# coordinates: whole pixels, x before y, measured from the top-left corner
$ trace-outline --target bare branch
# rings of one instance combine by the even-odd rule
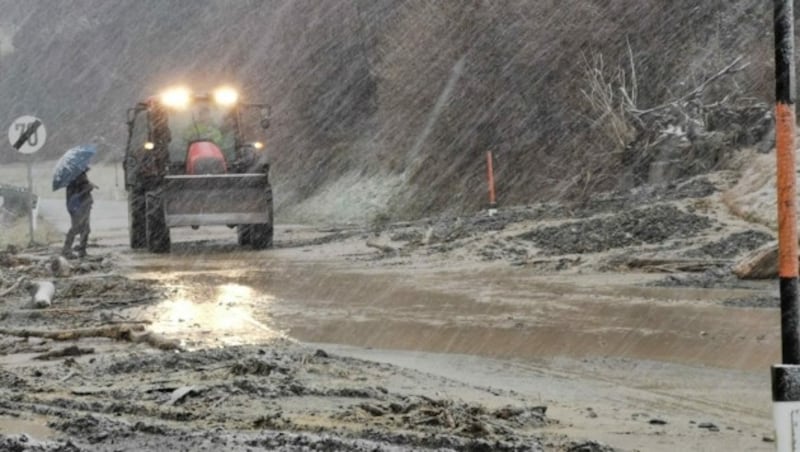
[[[638,90],[635,67],[635,63],[633,53],[628,36],[626,36],[626,41],[629,58],[630,69],[631,77],[631,91],[629,99],[629,102],[631,106],[635,107],[637,98]]]
[[[655,107],[644,110],[633,109],[631,112],[638,115],[644,115],[670,107],[690,99],[702,93],[709,84],[721,77],[739,72],[748,67],[750,63],[747,63],[739,67],[733,67],[736,65],[742,60],[743,56],[739,56],[732,62],[716,73],[707,79],[702,83],[686,94],[676,99]]]

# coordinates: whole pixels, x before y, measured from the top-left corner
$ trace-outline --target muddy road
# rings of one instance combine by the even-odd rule
[[[148,255],[132,256],[127,268],[131,277],[157,280],[172,291],[170,298],[144,314],[157,320],[153,327],[169,333],[210,334],[211,328],[222,329],[231,343],[249,343],[262,336],[281,333],[306,342],[335,343],[364,347],[467,354],[495,358],[534,358],[610,356],[757,371],[768,367],[778,356],[774,347],[779,338],[773,326],[778,312],[766,309],[731,309],[722,302],[753,296],[757,289],[735,288],[647,287],[646,283],[660,280],[662,275],[630,274],[615,281],[611,275],[533,275],[521,268],[447,269],[379,269],[295,261],[293,251],[242,252],[225,245],[206,244],[201,251],[186,251],[167,257]],[[249,331],[255,338],[240,335]]]
[[[369,228],[278,225],[275,249],[258,252],[238,249],[232,229],[173,230],[174,250],[168,256],[128,250],[124,203],[109,201],[95,208],[93,253],[114,263],[109,272],[155,289],[157,296],[117,310],[129,321],[146,322],[147,330],[179,345],[194,367],[156,357],[143,361],[117,355],[125,347],[92,344],[97,348],[111,347],[105,367],[93,367],[71,398],[106,397],[116,378],[147,380],[148,391],[128,384],[115,390],[139,400],[138,409],[120,410],[129,417],[159,418],[162,441],[175,441],[181,426],[190,425],[194,432],[214,424],[206,417],[152,411],[151,402],[162,406],[183,389],[195,410],[217,408],[221,417],[246,405],[247,397],[264,397],[266,388],[227,388],[221,383],[231,376],[263,375],[285,367],[286,385],[272,400],[282,399],[279,417],[273,409],[264,421],[250,411],[217,425],[244,436],[238,441],[222,433],[193,437],[195,442],[223,441],[229,446],[270,444],[272,431],[336,433],[341,442],[324,450],[368,448],[373,440],[383,447],[438,447],[462,449],[508,437],[511,441],[485,450],[507,449],[590,450],[772,450],[768,368],[779,359],[779,313],[770,302],[777,294],[771,282],[738,282],[713,267],[704,273],[608,271],[607,264],[629,255],[648,255],[692,248],[686,255],[751,226],[707,212],[719,226],[705,233],[663,230],[657,244],[631,249],[621,245],[602,255],[536,253],[560,225],[558,215],[526,211],[506,217],[395,225],[378,232]],[[0,418],[0,431],[47,439],[66,435],[86,441],[75,426],[90,423],[93,434],[146,447],[146,428],[105,424],[108,420],[89,416],[87,407],[61,403],[70,413],[66,426],[53,424],[53,404],[27,400],[28,414]],[[396,407],[413,406],[410,396],[465,404],[458,409],[420,408],[422,413],[443,415],[442,430],[410,428],[407,421],[371,423]],[[347,390],[320,390],[343,379],[383,390],[352,403]],[[65,220],[60,200],[42,201],[42,219],[61,228]],[[147,375],[148,365],[193,375],[168,384]],[[27,370],[31,352],[23,347],[6,355],[4,365]],[[625,228],[625,222],[591,211],[594,230],[604,221],[616,229]],[[396,435],[410,431],[420,437],[453,435],[462,439],[400,441]],[[462,426],[495,425],[493,435],[463,435]],[[281,353],[264,360],[251,347],[264,351],[265,344],[280,344]],[[296,361],[319,367],[302,383]],[[492,414],[509,403],[524,407],[513,416]],[[366,419],[379,435],[352,434]],[[487,412],[470,420],[458,420],[464,412]],[[532,224],[547,224],[530,239]],[[532,408],[546,405],[546,419]],[[293,448],[296,444],[281,440],[274,445]],[[51,375],[58,382],[69,372]],[[196,368],[210,373],[198,379]],[[329,354],[344,361],[327,362]]]

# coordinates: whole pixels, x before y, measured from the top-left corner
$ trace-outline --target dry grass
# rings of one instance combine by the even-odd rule
[[[595,54],[590,58],[584,57],[586,87],[580,90],[595,115],[593,127],[618,150],[622,150],[635,138],[636,132],[630,112],[636,109],[637,88],[636,83],[634,63],[631,59],[629,75],[625,68],[619,67],[614,70],[609,70],[605,65],[602,54]]]

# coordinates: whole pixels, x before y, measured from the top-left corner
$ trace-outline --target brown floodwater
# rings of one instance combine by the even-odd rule
[[[471,270],[360,270],[284,260],[276,253],[217,251],[211,256],[189,253],[165,256],[139,255],[130,265],[133,277],[155,278],[170,289],[168,299],[144,311],[143,316],[154,321],[154,331],[183,338],[189,343],[204,346],[262,342],[285,335],[305,342],[334,343],[377,348],[472,354],[495,358],[597,357],[602,356],[644,359],[747,370],[763,370],[780,359],[779,310],[722,306],[722,300],[768,294],[769,286],[753,289],[709,289],[649,287],[644,284],[657,276],[629,274],[541,275],[522,268]]]

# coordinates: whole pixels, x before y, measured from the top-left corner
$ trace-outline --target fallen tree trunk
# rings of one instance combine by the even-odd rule
[[[95,308],[46,308],[42,309],[23,309],[11,311],[7,311],[12,315],[21,315],[35,313],[38,315],[47,314],[78,314],[97,311]],[[136,322],[130,322],[133,323],[138,323]]]
[[[104,337],[119,340],[124,340],[131,341],[134,332],[143,331],[144,325],[130,325],[118,324],[98,327],[81,328],[62,330],[35,330],[21,329],[17,330],[13,329],[0,328],[0,334],[21,337],[37,337],[60,341],[73,340],[90,337]]]
[[[160,335],[148,331],[140,334],[135,334],[130,338],[134,342],[138,342],[145,343],[155,348],[162,350],[183,350],[183,348],[178,340],[166,338]]]
[[[75,345],[73,345],[68,347],[57,350],[47,352],[33,357],[33,359],[40,360],[46,360],[70,356],[78,356],[86,354],[91,354],[95,352],[94,348],[81,348]]]
[[[14,254],[6,252],[2,252],[0,255],[0,266],[11,267],[27,266],[36,264],[50,259],[49,257],[45,257],[23,254]]]
[[[370,240],[366,240],[366,246],[370,247],[375,248],[386,254],[390,254],[398,252],[398,248],[387,245],[380,244]]]
[[[34,283],[34,288],[32,291],[32,301],[34,306],[38,308],[44,308],[52,306],[52,300],[55,294],[55,287],[53,283],[49,281],[38,281]]]
[[[633,258],[624,263],[628,268],[662,272],[702,272],[710,269],[726,265],[731,262],[726,260],[702,259],[661,259],[639,258]]]

